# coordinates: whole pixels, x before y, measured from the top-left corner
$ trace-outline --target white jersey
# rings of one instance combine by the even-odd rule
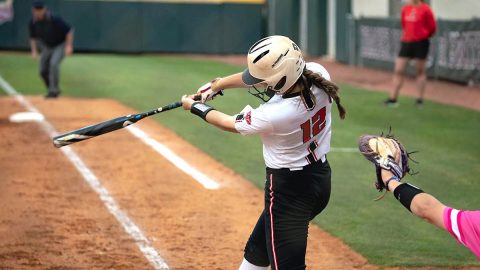
[[[249,105],[236,117],[235,129],[242,135],[260,134],[263,144],[263,153],[266,166],[277,169],[281,168],[300,169],[305,166],[320,159],[324,160],[330,149],[331,129],[331,109],[332,103],[328,95],[313,84],[311,89],[316,99],[314,106],[310,105],[300,96],[284,98],[280,95],[275,95],[268,102],[253,110]],[[307,69],[320,74],[326,79],[330,80],[330,75],[322,65],[312,62],[305,65]]]

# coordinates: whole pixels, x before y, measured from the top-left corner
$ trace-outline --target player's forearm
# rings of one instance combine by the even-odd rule
[[[209,112],[206,117],[206,121],[211,124],[223,130],[235,133],[239,133],[238,132],[235,128],[235,119],[234,117],[215,110]]]
[[[445,230],[445,226],[443,222],[443,213],[446,206],[430,194],[422,193],[415,196],[412,201],[410,206],[411,212],[417,216],[438,227]]]
[[[31,52],[33,53],[38,51],[37,48],[36,40],[32,38],[31,37],[30,42]]]
[[[73,30],[71,30],[67,33],[66,37],[66,41],[65,39],[66,46],[73,47],[73,38],[74,40]]]
[[[421,193],[413,197],[410,205],[410,209],[413,214],[442,229],[446,229],[443,223],[443,212],[446,206],[444,205],[434,197],[432,195],[425,193]],[[396,188],[402,184],[397,181],[390,181],[388,184],[388,189],[393,193]],[[385,183],[389,179],[394,175],[389,171],[382,169],[382,178]]]
[[[226,114],[221,112],[217,111],[213,108],[207,104],[204,104],[194,100],[193,95],[189,96],[185,95],[182,98],[182,107],[187,110],[200,117],[209,123],[217,127],[226,131],[237,133],[239,132],[235,128],[235,117]]]
[[[214,85],[214,87],[216,91],[220,90],[236,88],[244,88],[248,87],[247,85],[243,83],[242,78],[242,73],[237,73],[219,79]]]

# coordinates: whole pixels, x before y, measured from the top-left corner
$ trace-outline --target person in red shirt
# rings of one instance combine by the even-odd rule
[[[436,22],[432,11],[428,5],[421,0],[409,0],[409,3],[402,8],[401,15],[401,24],[403,32],[401,40],[401,48],[398,56],[395,62],[394,75],[393,81],[394,87],[389,98],[384,102],[388,106],[398,106],[397,98],[403,83],[405,67],[410,59],[414,59],[416,63],[416,83],[419,94],[416,104],[419,107],[423,105],[423,101],[427,78],[426,73],[426,59],[428,54],[430,43],[429,39],[433,36],[436,30]]]

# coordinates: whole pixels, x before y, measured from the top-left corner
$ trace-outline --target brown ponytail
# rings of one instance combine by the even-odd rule
[[[311,71],[307,69],[305,69],[303,73],[303,75],[307,80],[308,81],[312,83],[316,86],[324,91],[330,98],[334,100],[336,104],[339,111],[339,115],[341,119],[345,119],[346,111],[346,110],[340,102],[340,97],[338,96],[339,88],[336,84],[324,78],[324,77],[317,73]]]

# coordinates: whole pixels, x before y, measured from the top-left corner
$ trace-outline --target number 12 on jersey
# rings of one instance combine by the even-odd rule
[[[325,120],[326,116],[326,107],[323,107],[311,118],[302,124],[301,123],[301,128],[303,132],[303,143],[307,143],[311,138],[317,135],[325,128],[326,122]]]

